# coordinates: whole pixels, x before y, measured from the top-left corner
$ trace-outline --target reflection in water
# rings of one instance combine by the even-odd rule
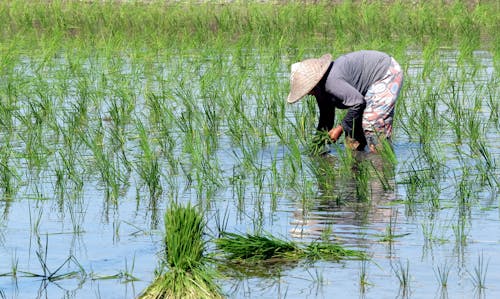
[[[385,223],[389,223],[394,216],[395,210],[387,204],[396,199],[394,168],[394,164],[384,159],[381,155],[359,152],[347,164],[337,155],[329,154],[318,157],[314,162],[314,171],[318,185],[318,197],[310,200],[305,204],[300,202],[293,213],[291,236],[296,238],[329,239],[330,238],[355,241],[367,234],[367,225],[372,224],[384,223],[374,234],[382,234],[381,230],[385,230]]]

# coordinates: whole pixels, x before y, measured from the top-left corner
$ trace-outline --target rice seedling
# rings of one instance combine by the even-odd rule
[[[359,288],[361,293],[365,293],[366,291],[366,287],[372,284],[368,281],[368,279],[367,266],[368,262],[366,259],[362,259],[360,263],[359,280]]]
[[[132,264],[130,268],[128,266],[127,260],[125,260],[125,268],[124,270],[120,270],[118,273],[109,275],[99,275],[94,273],[90,273],[90,276],[92,280],[107,280],[111,279],[115,280],[119,280],[123,283],[138,281],[139,279],[133,274],[135,265],[135,255],[133,258]]]
[[[13,257],[12,255],[11,264],[11,271],[6,273],[0,273],[0,277],[6,277],[10,276],[15,281],[17,280],[19,271],[19,260],[15,252],[14,253]]]
[[[409,261],[408,259],[405,266],[400,260],[397,265],[398,266],[392,268],[392,269],[398,280],[399,281],[400,293],[403,297],[407,297],[409,294],[411,290],[410,289],[410,278]]]
[[[304,247],[305,255],[308,259],[313,260],[323,260],[338,261],[347,259],[362,260],[369,258],[364,252],[356,250],[347,249],[340,245],[326,242],[313,242]]]
[[[458,249],[460,249],[467,244],[467,240],[469,233],[469,227],[467,223],[467,215],[461,214],[457,218],[457,223],[452,225],[452,229],[455,237],[455,242],[457,246]],[[459,209],[459,214],[462,210],[464,209]]]
[[[106,197],[112,202],[116,204],[120,194],[120,188],[121,182],[125,182],[124,173],[120,171],[119,167],[114,161],[110,151],[107,151],[105,147],[104,130],[103,126],[101,122],[94,132],[89,132],[87,138],[84,140],[86,144],[91,150],[93,154],[95,166],[99,172],[101,179],[105,186],[105,191]]]
[[[486,276],[488,271],[488,267],[489,261],[488,262],[487,260],[485,264],[484,255],[482,254],[478,256],[476,267],[475,265],[472,273],[469,272],[470,277],[473,284],[474,288],[481,290],[486,288]]]
[[[82,281],[86,280],[85,279],[87,274],[83,267],[73,255],[68,256],[61,265],[58,266],[55,270],[51,270],[47,262],[48,256],[48,237],[46,234],[45,247],[35,252],[42,271],[41,273],[32,272],[28,271],[23,271],[19,270],[18,273],[23,275],[23,277],[36,278],[42,279],[44,281],[52,283],[61,280],[74,278],[78,278]],[[60,273],[63,268],[70,268],[75,267],[76,269],[72,271]]]
[[[397,209],[395,212],[391,213],[391,215],[389,219],[389,223],[387,224],[385,234],[381,235],[379,240],[380,242],[384,242],[393,243],[396,238],[400,238],[410,234],[408,233],[396,234],[396,228],[398,212]]]
[[[154,281],[143,293],[139,298],[222,298],[219,288],[214,281],[214,273],[206,264],[204,254],[206,249],[206,245],[203,239],[203,231],[205,225],[202,214],[189,204],[185,207],[177,203],[172,202],[164,217],[165,225],[165,263],[168,268],[167,272],[161,271]]]
[[[441,288],[447,288],[449,275],[451,269],[451,265],[446,262],[440,266],[438,265],[436,269],[434,269],[434,273],[438,282],[439,283]]]
[[[15,193],[17,188],[17,182],[15,181],[19,180],[19,176],[15,170],[15,168],[13,168],[9,165],[10,163],[11,150],[8,144],[0,148],[0,154],[1,152],[0,161],[0,186],[4,194],[3,193],[4,198],[10,199]]]
[[[149,141],[146,129],[141,121],[137,119],[137,128],[139,135],[139,146],[142,151],[142,155],[139,160],[136,166],[138,174],[143,180],[147,186],[149,191],[150,198],[154,201],[158,198],[162,191],[160,179],[160,168],[159,161],[157,155]]]
[[[282,240],[270,235],[242,235],[228,232],[224,232],[221,237],[215,241],[217,245],[222,251],[227,253],[229,259],[248,260],[266,260],[275,257],[282,258],[291,253],[297,251],[297,246],[293,243]]]
[[[370,170],[371,166],[370,162],[364,159],[363,161],[356,163],[354,173],[356,184],[356,191],[357,199],[361,201],[365,201],[369,200],[370,196],[369,184],[368,183],[371,176]]]
[[[245,263],[272,262],[303,259],[316,260],[328,260],[337,261],[345,259],[367,259],[365,253],[356,250],[352,250],[344,248],[340,245],[326,242],[315,242],[305,245],[299,244],[291,241],[280,239],[268,233],[243,235],[229,232],[224,232],[221,237],[215,240],[216,245],[225,255],[227,259],[241,263]]]

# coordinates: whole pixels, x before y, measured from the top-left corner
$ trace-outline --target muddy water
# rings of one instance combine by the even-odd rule
[[[417,138],[400,128],[411,123],[412,111],[419,105],[411,105],[408,114],[400,113],[393,147],[398,162],[383,182],[372,174],[366,182],[370,200],[360,201],[356,192],[358,182],[341,172],[329,183],[307,171],[295,191],[278,184],[277,191],[269,178],[285,180],[289,177],[287,162],[292,154],[285,145],[274,143],[260,150],[256,156],[265,171],[263,191],[257,186],[259,179],[248,179],[239,187],[234,170],[241,162],[241,152],[231,147],[226,137],[222,136],[218,159],[225,180],[233,183],[218,191],[207,214],[209,232],[216,231],[216,218],[223,220],[226,230],[240,232],[265,231],[300,242],[328,239],[348,247],[365,251],[373,258],[364,264],[360,261],[299,263],[269,267],[265,269],[248,269],[247,273],[229,272],[231,276],[219,282],[229,298],[406,298],[447,298],[500,297],[500,287],[496,283],[500,275],[500,222],[498,186],[480,182],[474,165],[483,163],[477,156],[465,157],[457,154],[457,148],[468,151],[466,144],[457,145],[452,128],[447,127],[439,133],[439,147],[432,147],[441,164],[429,163]],[[163,198],[153,206],[135,178],[117,203],[107,201],[97,180],[90,175],[81,189],[71,189],[62,196],[56,193],[54,174],[48,170],[36,176],[30,173],[24,160],[13,157],[23,181],[15,198],[0,200],[0,294],[8,298],[134,298],[150,283],[162,253],[162,216],[167,200]],[[439,84],[421,76],[425,68],[418,52],[408,52],[407,89],[416,90]],[[479,64],[476,80],[467,82],[466,95],[472,94],[494,75],[493,60],[488,52],[479,52],[474,55]],[[482,126],[488,151],[495,162],[500,164],[500,134],[496,124]],[[312,167],[338,168],[340,164],[338,150],[332,146],[330,153],[314,162],[305,154],[301,158]],[[459,67],[456,52],[441,53],[441,60],[447,64],[446,72],[437,72],[435,77],[442,78],[443,73],[456,74]],[[183,177],[179,175],[178,184],[187,190],[180,196],[183,201],[196,200],[197,196]],[[442,288],[436,277],[436,270],[449,267],[447,288]],[[384,166],[379,156],[364,154],[357,157],[361,161],[371,161],[378,170]],[[482,258],[487,269],[483,273],[485,288],[478,288],[476,281]],[[434,184],[420,183],[415,189],[408,183],[413,178],[432,180]],[[367,285],[362,289],[359,281],[362,267],[366,269]],[[399,278],[407,271],[409,279],[409,288],[401,287]],[[487,119],[490,112],[486,102],[477,112]],[[468,190],[467,205],[460,205],[458,198]],[[500,172],[496,163],[489,174],[498,177]],[[440,104],[436,110],[444,112],[450,108]],[[269,171],[274,167],[279,170],[276,178]],[[394,238],[389,243],[386,239],[389,230]],[[415,93],[407,92],[410,99]]]

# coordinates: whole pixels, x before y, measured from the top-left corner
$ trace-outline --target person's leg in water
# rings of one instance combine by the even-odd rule
[[[366,147],[367,143],[364,132],[362,126],[362,119],[360,118],[355,121],[355,122],[353,126],[352,136],[346,135],[345,139],[346,145],[349,149],[360,151],[364,151],[365,147]]]
[[[381,140],[384,139],[391,141],[392,133],[392,127],[395,105],[403,83],[403,73],[399,64],[392,58],[391,64],[385,76],[382,80],[376,82],[370,86],[365,96],[366,106],[362,119],[362,126],[370,151],[377,152]]]

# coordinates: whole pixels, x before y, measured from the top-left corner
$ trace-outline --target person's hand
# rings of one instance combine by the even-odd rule
[[[338,125],[338,126],[330,130],[328,133],[329,136],[332,141],[335,142],[339,139],[343,132],[343,129],[341,125]]]

